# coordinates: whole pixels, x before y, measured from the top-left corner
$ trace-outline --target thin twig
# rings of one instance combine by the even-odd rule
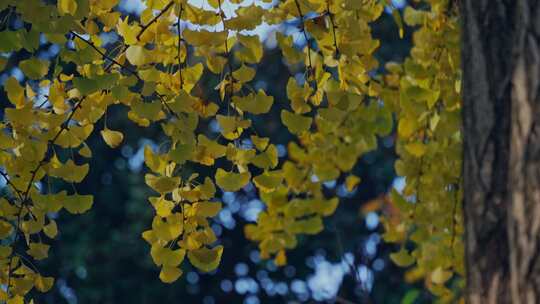
[[[180,84],[180,90],[182,90],[184,85],[184,82],[182,74],[182,65],[183,67],[181,60],[181,43],[185,40],[182,38],[181,27],[181,19],[184,8],[183,4],[181,4],[179,9],[177,26],[178,36],[178,68]],[[186,59],[184,60],[187,60],[187,45],[186,48]]]
[[[5,180],[8,185],[16,192],[21,200],[22,200],[21,193],[22,193],[13,183],[9,178],[8,174],[4,173],[5,172],[0,171],[0,176],[2,176]]]
[[[17,223],[16,227],[14,240],[12,244],[13,244],[14,247],[16,243],[18,241],[18,237],[20,229],[21,221],[21,216],[23,207],[23,203],[22,201],[19,207],[17,218]],[[8,264],[8,278],[7,282],[6,293],[9,298],[9,290],[10,288],[13,269],[12,270],[13,259],[15,255],[12,253],[9,259]],[[14,252],[14,248],[12,249]]]
[[[139,32],[136,37],[139,41],[141,36],[153,23],[157,22],[158,19],[173,6],[174,2],[175,1],[170,1],[163,9],[163,10],[150,21],[145,25],[141,27],[141,28],[140,32]]]
[[[330,22],[332,27],[333,37],[333,41],[335,49],[335,54],[336,58],[339,57],[340,52],[337,43],[336,30],[336,26],[334,20],[334,14],[331,12],[330,7],[330,0],[327,0],[327,12],[326,12],[329,17]]]
[[[135,76],[140,80],[142,79],[138,76],[137,72],[126,66],[118,62],[118,61],[111,57],[106,54],[102,51],[91,41],[86,39],[75,32],[71,31],[69,32],[90,46],[100,54],[103,58],[108,60],[126,70]]]
[[[456,235],[457,222],[456,218],[457,212],[457,205],[459,197],[459,184],[455,186],[455,198],[453,206],[452,215],[452,224],[451,237],[451,241],[450,248],[452,261],[455,261],[454,250],[454,246]]]
[[[303,33],[304,39],[305,39],[308,53],[308,77],[310,77],[314,73],[312,64],[311,53],[311,48],[310,41],[307,35],[304,22],[305,18],[301,10],[300,4],[299,4],[298,0],[294,0],[297,8],[300,19],[301,32]]]
[[[233,70],[231,60],[231,53],[228,44],[228,29],[227,29],[224,17],[224,12],[222,8],[221,0],[218,0],[219,13],[224,29],[227,33],[224,44],[227,61],[227,63],[229,71],[229,77],[230,81],[229,88],[229,94],[227,97],[227,91],[225,88],[225,94],[224,99],[229,101],[228,102],[227,108],[228,114],[229,116],[230,112],[230,108],[232,95],[234,94],[234,84],[236,81],[233,75]]]

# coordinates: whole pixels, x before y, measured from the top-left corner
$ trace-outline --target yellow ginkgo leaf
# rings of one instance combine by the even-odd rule
[[[159,216],[155,216],[152,223],[152,230],[157,238],[165,241],[169,241],[173,240],[182,234],[183,230],[183,215],[180,213],[174,213],[163,219]]]
[[[253,143],[258,150],[263,151],[265,150],[269,143],[269,138],[254,136],[256,135],[252,135],[250,138]]]
[[[158,266],[166,266],[175,267],[181,264],[184,259],[185,254],[186,250],[182,249],[173,250],[169,248],[164,248],[158,245],[153,245],[151,249],[151,256],[154,262]]]
[[[167,163],[163,156],[153,152],[152,148],[148,145],[145,145],[144,150],[144,161],[146,165],[147,166],[154,172],[159,173],[163,173],[165,169]]]
[[[6,304],[24,304],[24,298],[22,296],[16,295],[12,297],[8,299],[7,299]],[[7,294],[6,297],[7,298]]]
[[[161,217],[166,217],[170,215],[171,211],[174,207],[174,203],[168,200],[166,200],[164,196],[160,196],[162,197],[150,197],[149,200],[152,205],[155,209],[156,210],[156,214]]]
[[[83,147],[78,151],[79,155],[80,155],[87,158],[91,158],[92,156],[92,152],[90,148],[89,148],[87,144],[83,143]]]
[[[50,246],[45,244],[39,243],[30,243],[29,246],[29,250],[28,248],[27,253],[35,259],[40,260],[44,259],[48,257],[48,251],[50,247]]]
[[[120,20],[116,26],[118,33],[123,37],[126,44],[129,45],[135,44],[137,41],[137,35],[138,35],[140,31],[140,27],[138,25],[130,26],[128,21],[128,17],[127,18],[126,16],[124,20]]]
[[[24,107],[25,101],[24,88],[19,84],[18,80],[14,77],[10,77],[5,81],[4,88],[4,89],[7,93],[8,98],[11,103],[16,106],[17,109]]]
[[[252,159],[251,158],[251,163],[256,166],[263,169],[275,168],[277,166],[278,162],[278,151],[276,146],[272,144],[269,144],[265,151],[258,154]]]
[[[198,187],[200,191],[202,200],[203,199],[210,199],[214,197],[216,189],[214,183],[213,183],[211,178],[207,177],[206,176],[204,183]]]
[[[241,173],[227,172],[220,168],[218,168],[215,176],[217,185],[225,191],[234,192],[239,190],[245,186],[249,181],[251,177],[250,173],[246,171]]]
[[[324,228],[322,220],[323,219],[319,216],[315,216],[305,219],[297,220],[291,224],[290,228],[289,229],[291,232],[298,233],[314,235],[322,231]]]
[[[404,139],[408,138],[414,133],[417,128],[417,124],[416,119],[412,118],[405,117],[399,120],[398,129],[398,135]]]
[[[67,195],[62,202],[65,209],[69,212],[73,214],[81,214],[85,212],[91,208],[93,204],[93,195]]]
[[[255,69],[247,66],[243,64],[240,68],[233,72],[233,78],[243,83],[249,82],[250,81],[254,78],[256,73]]]
[[[182,272],[179,268],[175,267],[164,266],[161,270],[160,274],[159,275],[160,280],[165,283],[172,283],[176,281],[182,274]]]
[[[58,0],[57,5],[58,10],[61,15],[65,15],[67,14],[71,15],[75,15],[78,6],[76,1],[74,0]]]
[[[212,271],[217,268],[220,262],[223,251],[223,245],[219,245],[211,249],[209,249],[204,247],[199,249],[193,250],[188,251],[188,258],[192,265],[204,272],[208,272]]]
[[[53,220],[51,220],[50,223],[43,227],[43,230],[46,235],[50,238],[52,239],[55,238],[58,232],[58,230],[56,222]]]
[[[251,120],[242,120],[240,117],[232,116],[217,115],[216,118],[221,128],[221,132],[224,137],[230,140],[233,140],[239,137],[242,133],[244,129],[248,128],[251,124]]]
[[[274,259],[274,263],[278,266],[283,266],[287,264],[287,258],[285,252],[285,250],[281,249],[283,250],[280,250]]]
[[[441,267],[437,267],[431,274],[431,281],[436,284],[443,284],[449,280],[452,277],[453,273],[451,271],[445,270]]]
[[[34,281],[34,284],[37,290],[38,290],[41,292],[45,292],[49,291],[52,287],[54,283],[54,278],[50,277],[44,277],[40,275],[37,275]]]
[[[418,142],[414,142],[406,145],[405,148],[408,152],[417,157],[422,157],[426,152],[427,148],[425,144]]]
[[[408,253],[406,249],[402,247],[401,250],[395,253],[391,253],[390,256],[391,260],[397,265],[401,267],[407,267],[413,264],[415,261],[414,257],[413,257]]]
[[[180,177],[174,177],[158,176],[151,174],[145,174],[145,180],[146,184],[153,188],[153,189],[161,194],[172,192],[176,188],[180,185]]]
[[[360,178],[354,175],[350,175],[346,178],[345,182],[345,186],[347,190],[347,191],[352,192],[361,180]]]
[[[77,165],[70,159],[64,164],[60,163],[56,157],[54,157],[50,165],[49,174],[54,177],[62,178],[66,181],[80,183],[84,178],[87,174],[89,170],[89,164]]]
[[[283,179],[283,175],[281,171],[275,171],[273,172],[266,172],[254,178],[253,177],[253,181],[259,190],[263,192],[270,192],[275,190],[281,183]]]
[[[49,61],[45,60],[38,59],[33,57],[33,58],[28,59],[20,62],[19,65],[20,68],[27,77],[31,79],[38,79],[43,77],[47,74],[49,66]]]
[[[143,65],[148,61],[148,57],[149,55],[143,46],[137,45],[132,45],[127,48],[126,53],[126,57],[131,64],[136,65],[138,66]]]
[[[104,140],[109,147],[115,148],[119,146],[122,142],[124,137],[122,133],[118,131],[114,131],[106,128],[105,129],[101,131],[101,135]]]
[[[194,215],[198,216],[209,217],[213,217],[217,215],[221,209],[221,203],[219,202],[197,202],[193,204],[192,209]]]
[[[255,114],[262,114],[267,113],[271,109],[273,102],[273,97],[265,94],[263,90],[259,90],[255,96],[255,94],[251,94],[247,96],[243,97],[235,96],[233,98],[233,102],[237,107],[243,111],[249,112]]]
[[[289,130],[292,134],[299,134],[307,131],[310,129],[312,122],[312,118],[293,113],[282,109],[281,115],[281,119],[284,124]]]

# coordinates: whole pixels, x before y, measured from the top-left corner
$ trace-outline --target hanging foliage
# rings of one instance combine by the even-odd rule
[[[245,5],[242,0],[206,0],[201,7],[185,0],[143,1],[146,6],[138,19],[120,14],[117,1],[78,0],[30,1],[5,0],[0,5],[9,18],[19,18],[24,25],[16,28],[4,22],[0,36],[0,68],[4,68],[10,55],[24,50],[30,57],[17,64],[26,79],[8,78],[3,85],[11,106],[5,108],[0,127],[0,172],[10,192],[0,200],[0,285],[0,300],[15,304],[30,301],[27,295],[32,288],[46,293],[55,280],[42,274],[28,261],[45,259],[54,249],[48,245],[60,230],[51,214],[64,211],[78,215],[92,208],[93,196],[78,193],[76,184],[82,182],[88,173],[92,149],[85,140],[98,129],[105,143],[114,149],[123,142],[123,131],[107,128],[105,115],[112,104],[127,107],[129,119],[141,127],[160,125],[168,140],[161,150],[145,147],[146,183],[155,193],[147,199],[156,214],[142,237],[149,245],[151,258],[161,270],[159,279],[170,284],[182,276],[182,264],[189,263],[205,273],[218,268],[223,250],[209,224],[222,208],[216,192],[236,192],[252,182],[266,206],[256,223],[245,225],[245,236],[258,244],[262,258],[273,258],[279,266],[287,263],[286,252],[296,247],[298,235],[318,233],[324,229],[324,218],[333,214],[340,200],[324,194],[322,183],[341,179],[350,191],[361,181],[350,172],[361,156],[377,148],[377,139],[397,130],[397,173],[407,179],[403,193],[391,192],[391,200],[399,212],[385,219],[385,240],[402,244],[401,250],[390,256],[397,265],[410,268],[408,279],[424,278],[429,289],[443,299],[453,300],[450,284],[459,284],[463,272],[461,200],[461,169],[459,26],[447,0],[425,0],[417,9],[406,7],[403,18],[395,8],[392,13],[402,36],[404,24],[416,28],[411,56],[403,64],[387,64],[384,78],[374,54],[381,43],[371,36],[371,26],[391,3],[385,0],[264,0]],[[252,84],[265,49],[255,29],[261,25],[297,24],[304,43],[300,47],[292,37],[277,31],[275,39],[288,65],[304,65],[302,78],[291,76],[286,85],[287,101],[278,101],[262,89],[254,90]],[[251,120],[268,114],[279,102],[281,123],[295,139],[288,144],[288,158],[279,157],[276,145],[258,134]],[[200,94],[201,78],[208,73],[221,77],[217,87],[202,87],[202,91],[217,90],[216,100]],[[38,56],[40,40],[56,44],[61,51],[47,61]],[[219,124],[220,136],[210,139],[203,127],[212,119]],[[186,174],[185,166],[192,164],[208,167],[213,174]],[[62,179],[67,189],[54,193],[49,184]],[[113,33],[118,38],[111,43],[105,36]],[[250,147],[238,143],[249,139]]]

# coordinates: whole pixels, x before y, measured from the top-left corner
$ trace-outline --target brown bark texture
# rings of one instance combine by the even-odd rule
[[[460,5],[462,20],[463,113],[464,155],[464,205],[467,276],[467,302],[472,304],[501,303],[540,303],[540,0],[461,0]]]

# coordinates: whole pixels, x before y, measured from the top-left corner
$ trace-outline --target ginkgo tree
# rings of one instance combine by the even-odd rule
[[[245,237],[257,243],[262,258],[272,258],[278,266],[287,264],[287,251],[295,248],[299,234],[316,234],[324,230],[324,218],[333,214],[340,199],[326,196],[322,184],[339,179],[351,191],[361,180],[350,172],[360,157],[377,148],[377,139],[397,130],[397,173],[407,179],[404,192],[391,191],[390,198],[399,211],[385,218],[385,241],[401,244],[401,249],[390,256],[396,264],[409,268],[407,277],[424,279],[428,289],[444,301],[457,301],[463,286],[464,265],[463,260],[462,177],[460,169],[462,163],[460,37],[458,14],[448,0],[424,0],[400,12],[394,8],[393,15],[402,35],[404,25],[415,28],[413,48],[409,59],[381,67],[374,55],[381,43],[371,35],[371,24],[393,5],[388,0],[291,0],[280,1],[206,0],[197,3],[185,0],[148,0],[139,20],[122,15],[117,8],[118,1],[82,0],[1,0],[0,9],[21,20],[22,27],[3,26],[0,36],[0,69],[6,66],[11,55],[23,50],[30,56],[17,63],[25,78],[8,77],[3,86],[9,100],[0,125],[0,173],[10,194],[0,199],[0,284],[0,300],[12,304],[32,301],[27,295],[32,288],[45,293],[54,285],[54,278],[41,274],[31,261],[46,259],[50,251],[49,240],[55,238],[59,229],[52,214],[65,211],[76,215],[87,211],[93,206],[93,196],[78,194],[76,185],[87,176],[93,148],[85,142],[97,129],[107,145],[114,148],[122,144],[124,133],[108,128],[106,117],[109,106],[122,105],[129,109],[128,118],[143,128],[159,124],[167,140],[157,151],[147,145],[143,154],[148,171],[143,178],[154,194],[148,199],[156,214],[142,236],[163,282],[172,283],[182,275],[182,265],[187,262],[204,272],[217,269],[224,249],[209,224],[222,208],[217,191],[236,192],[252,182],[266,207],[254,224],[245,225]],[[286,33],[275,33],[279,49],[289,65],[303,65],[303,77],[290,77],[285,88],[289,100],[276,100],[262,89],[254,90],[252,83],[265,50],[255,29],[262,24],[277,25],[297,21],[306,44],[299,46]],[[278,157],[278,148],[267,138],[259,136],[251,119],[265,116],[278,103],[284,106],[280,113],[281,123],[295,139],[287,145],[287,159]],[[214,101],[194,89],[205,74],[219,75],[219,85],[203,89],[218,92]],[[41,59],[36,51],[42,40],[58,45],[60,52],[50,60]],[[203,126],[214,119],[220,127],[220,136],[211,139]],[[209,168],[212,173],[190,173],[183,168],[190,163]],[[114,33],[117,39],[111,46],[104,43],[103,33]],[[63,180],[66,189],[55,193],[49,184]],[[239,141],[250,141],[248,148]]]

